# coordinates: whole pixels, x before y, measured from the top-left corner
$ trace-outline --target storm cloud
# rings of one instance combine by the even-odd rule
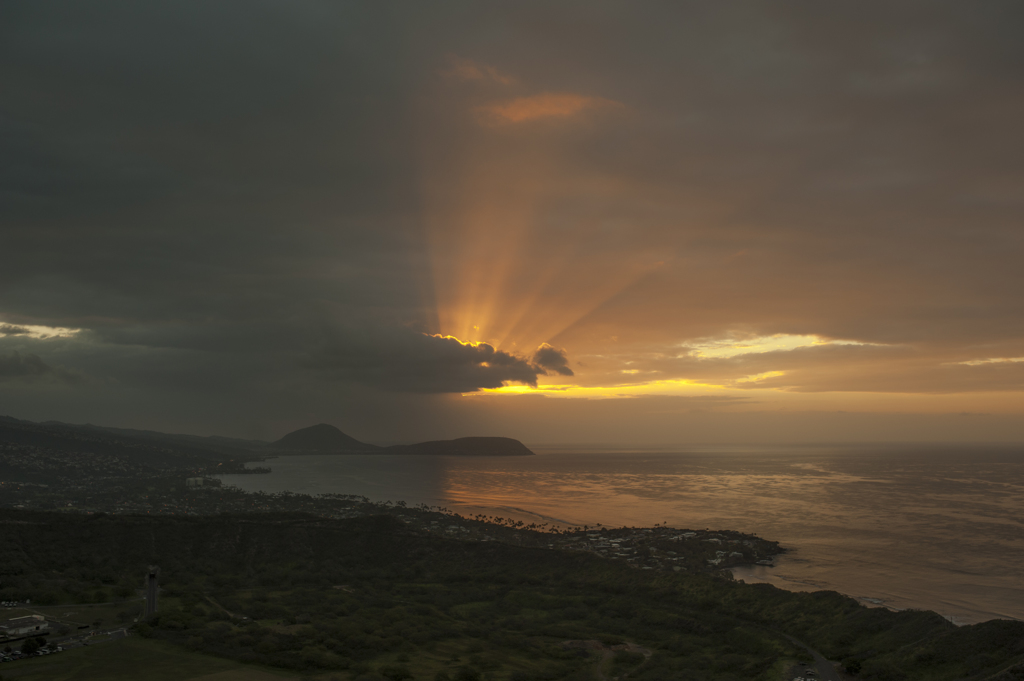
[[[408,331],[372,336],[357,332],[339,334],[331,345],[307,361],[306,366],[314,370],[327,371],[335,378],[350,380],[394,390],[429,393],[454,393],[473,392],[483,388],[497,388],[510,381],[536,386],[538,374],[544,373],[544,368],[514,354],[499,350],[486,343],[466,344],[455,338]]]
[[[592,2],[282,3],[5,3],[0,9],[0,336],[0,414],[162,427],[246,435],[252,423],[329,420],[329,410],[359,409],[371,439],[386,440],[394,404],[437,422],[476,423],[466,400],[515,400],[515,396],[458,397],[499,387],[552,387],[614,402],[649,390],[710,391],[729,412],[824,400],[837,409],[971,411],[976,399],[1024,424],[1024,229],[1023,43],[1018,36],[1024,10],[1018,2],[914,2],[832,5],[786,2],[633,4]],[[614,407],[585,401],[560,408],[586,434],[588,423],[608,422]],[[740,347],[747,339],[808,338],[806,345],[718,355],[697,348]],[[533,425],[510,408],[488,422],[528,438]],[[38,387],[88,374],[75,391]],[[643,432],[673,433],[669,420]]]

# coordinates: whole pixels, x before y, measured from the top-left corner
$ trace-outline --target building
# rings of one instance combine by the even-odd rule
[[[208,487],[220,487],[222,484],[221,480],[215,478],[193,477],[191,478],[186,478],[185,483],[187,488]]]
[[[159,566],[149,566],[146,581],[145,595],[146,601],[146,609],[145,616],[150,617],[157,613],[157,603],[159,588],[158,579],[160,571]]]
[[[0,639],[11,639],[34,635],[43,635],[48,632],[49,626],[44,617],[40,615],[29,615],[10,619],[0,623]]]

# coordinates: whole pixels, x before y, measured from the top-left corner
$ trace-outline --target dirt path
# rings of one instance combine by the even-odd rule
[[[208,595],[202,594],[205,600],[228,616],[233,619],[245,619],[241,616],[236,614],[229,611],[223,606]]]
[[[608,647],[601,645],[599,649],[602,653],[596,667],[596,674],[599,681],[621,681],[628,678],[631,674],[636,672],[643,668],[649,660],[653,652],[633,643],[627,643]],[[629,671],[619,676],[609,678],[604,672],[605,665],[609,666],[616,652],[623,651],[643,654],[644,660],[641,664]]]

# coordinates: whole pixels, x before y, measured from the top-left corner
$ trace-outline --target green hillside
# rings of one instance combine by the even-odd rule
[[[412,530],[398,518],[386,515],[332,521],[294,513],[194,518],[72,515],[0,511],[5,534],[1,596],[16,588],[63,592],[87,585],[101,589],[141,579],[147,564],[160,564],[164,588],[159,617],[138,630],[141,635],[170,642],[184,650],[311,675],[332,674],[351,679],[503,680],[588,679],[628,674],[630,679],[779,679],[788,663],[807,655],[782,634],[797,638],[866,679],[987,679],[1024,657],[1024,623],[999,620],[958,629],[934,613],[870,609],[833,592],[790,593],[765,585],[747,585],[712,576],[640,570],[586,553],[447,539]]]

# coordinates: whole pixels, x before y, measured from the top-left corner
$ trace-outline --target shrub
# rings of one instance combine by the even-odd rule
[[[403,665],[386,665],[379,668],[378,671],[381,675],[390,681],[406,681],[413,678],[413,675],[407,667]]]
[[[471,667],[463,666],[457,670],[454,681],[481,681],[481,675],[479,671]]]

